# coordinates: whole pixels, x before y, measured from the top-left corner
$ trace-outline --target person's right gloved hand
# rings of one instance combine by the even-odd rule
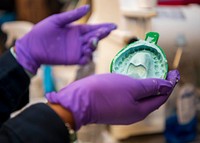
[[[17,40],[15,46],[15,50],[17,57],[17,61],[27,70],[33,74],[36,74],[37,70],[41,64],[58,65],[67,65],[78,64],[82,65],[88,63],[92,58],[92,54],[96,47],[98,41],[106,37],[112,30],[116,29],[116,25],[111,23],[95,24],[96,25],[84,24],[73,24],[71,23],[79,19],[88,13],[89,9],[89,5],[86,5],[71,11],[65,12],[58,14],[53,15],[43,20],[34,26],[32,30],[23,37]]]
[[[130,77],[124,75],[116,74],[110,74],[94,75],[77,81],[62,89],[58,92],[53,92],[46,94],[47,100],[51,103],[56,103],[61,105],[72,113],[75,121],[75,130],[77,130],[83,125],[91,123],[114,124],[129,124],[134,123],[143,119],[149,114],[153,111],[159,108],[168,98],[176,84],[180,79],[179,71],[175,70],[168,73],[167,80],[151,78],[147,79],[134,79]]]

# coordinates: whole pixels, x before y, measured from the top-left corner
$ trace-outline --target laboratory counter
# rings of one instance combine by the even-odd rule
[[[162,133],[158,133],[160,134],[154,134],[144,135],[134,136],[124,140],[119,141],[119,143],[166,143],[166,141]],[[195,141],[189,142],[187,143],[199,143],[200,141],[200,132],[199,132],[197,137]]]

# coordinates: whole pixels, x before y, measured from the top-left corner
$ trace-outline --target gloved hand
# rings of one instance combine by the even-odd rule
[[[91,123],[114,124],[129,124],[134,123],[143,119],[149,114],[153,111],[157,109],[167,100],[173,89],[176,84],[180,78],[178,70],[175,70],[168,73],[167,80],[159,79],[134,79],[124,75],[116,74],[110,74],[94,75],[80,80],[75,82],[64,88],[58,92],[53,92],[46,94],[47,100],[51,103],[56,103],[61,105],[72,113],[75,121],[76,131],[83,125]]]
[[[100,24],[94,25],[81,24],[77,25],[71,23],[75,21],[86,15],[89,10],[89,6],[87,5],[71,11],[53,15],[43,20],[34,26],[32,30],[23,37],[16,41],[15,49],[18,61],[25,69],[34,74],[36,73],[41,64],[60,65],[65,65],[80,64],[80,65],[88,63],[92,58],[92,53],[95,49],[95,43],[107,36],[112,30],[116,29],[116,25],[109,23]]]

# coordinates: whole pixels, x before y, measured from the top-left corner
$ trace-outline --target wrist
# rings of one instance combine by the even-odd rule
[[[47,105],[49,105],[51,109],[53,109],[56,113],[63,121],[65,124],[69,124],[68,125],[71,129],[75,130],[75,122],[73,116],[71,112],[60,105],[58,104],[53,104],[48,102]]]
[[[17,60],[16,49],[15,47],[11,47],[10,50],[11,53],[16,60]],[[27,70],[23,67],[25,72],[26,72],[29,77],[31,78],[35,75],[33,74]]]
[[[11,47],[10,50],[11,53],[16,60],[17,58],[17,56],[15,51],[15,47]]]
[[[39,67],[40,67],[41,63],[37,62],[37,60],[34,56],[36,53],[35,54],[33,50],[32,52],[30,45],[26,43],[23,43],[29,40],[26,39],[20,39],[16,41],[15,46],[15,52],[17,56],[16,58],[19,63],[25,70],[34,75],[36,74]]]

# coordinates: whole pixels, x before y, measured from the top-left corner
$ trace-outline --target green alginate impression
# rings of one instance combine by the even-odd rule
[[[146,34],[146,36],[145,40],[140,40],[135,42],[128,45],[124,48],[116,55],[112,61],[110,68],[111,73],[117,73],[127,75],[134,78],[160,78],[165,79],[168,71],[168,66],[166,56],[164,52],[157,44],[159,38],[159,34],[155,32],[150,32]]]

